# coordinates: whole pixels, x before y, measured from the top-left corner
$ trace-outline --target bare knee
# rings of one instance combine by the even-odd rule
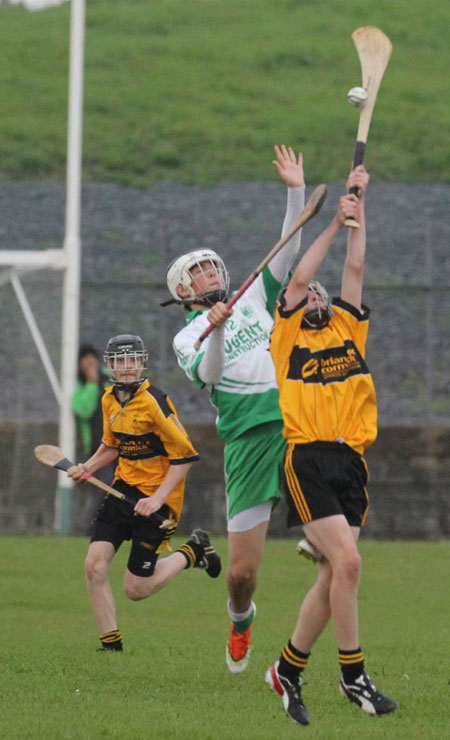
[[[254,568],[248,564],[238,562],[234,564],[230,564],[228,571],[227,578],[228,584],[233,587],[246,587],[256,582],[256,568]]]
[[[339,562],[334,570],[335,574],[337,574],[350,584],[358,584],[361,570],[361,557],[356,549],[349,551],[345,551],[341,557]]]
[[[99,583],[103,582],[107,579],[108,575],[109,563],[107,559],[88,554],[85,561],[85,572],[86,580],[92,583],[96,582]]]
[[[333,574],[333,572],[328,561],[325,560],[324,559],[320,565],[320,569],[318,577],[316,583],[316,587],[321,595],[324,599],[328,599],[330,591]]]
[[[140,579],[142,583],[138,581],[128,582],[124,582],[124,591],[126,595],[130,600],[134,601],[138,601],[147,598],[152,595],[153,591],[151,579],[144,578],[146,579]]]
[[[146,597],[143,594],[142,590],[135,586],[126,586],[128,585],[124,586],[124,591],[126,595],[129,599],[133,601],[137,601],[141,600]]]

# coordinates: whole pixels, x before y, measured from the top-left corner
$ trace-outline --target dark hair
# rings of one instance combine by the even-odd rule
[[[100,355],[96,348],[92,345],[88,344],[82,344],[79,349],[78,356],[78,362],[86,356],[91,355],[95,356],[100,361]]]
[[[101,360],[100,354],[93,345],[87,344],[83,344],[79,347],[78,358],[78,365],[85,356],[94,356],[100,364]],[[77,375],[78,379],[82,384],[86,383],[86,376],[84,372],[78,366],[78,370]]]

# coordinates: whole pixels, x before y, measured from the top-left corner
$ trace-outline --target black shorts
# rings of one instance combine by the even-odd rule
[[[165,504],[154,514],[149,517],[135,515],[131,505],[108,494],[97,511],[93,523],[90,542],[103,541],[109,542],[114,546],[116,553],[124,540],[133,540],[127,566],[132,574],[142,577],[148,577],[153,575],[159,552],[160,546],[164,541],[168,541],[175,532],[176,524],[167,529],[160,529],[159,526],[163,519],[170,518],[171,509]],[[114,488],[136,501],[146,496],[138,489],[121,480],[117,480],[114,484]]]
[[[366,488],[368,472],[364,458],[347,445],[336,442],[316,442],[308,444],[289,444],[285,457],[283,473],[284,486],[288,509],[287,526],[291,527],[338,514],[343,514],[351,526],[360,526],[364,525],[368,510],[368,493]]]

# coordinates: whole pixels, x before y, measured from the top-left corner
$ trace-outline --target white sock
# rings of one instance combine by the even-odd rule
[[[243,621],[246,619],[255,611],[256,607],[253,601],[251,603],[248,609],[242,613],[238,613],[234,611],[231,605],[231,601],[232,600],[228,599],[227,604],[228,612],[230,617],[233,622],[238,622]]]

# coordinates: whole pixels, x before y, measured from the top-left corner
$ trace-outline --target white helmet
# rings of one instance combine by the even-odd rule
[[[175,302],[182,304],[189,304],[193,302],[199,303],[203,305],[211,306],[220,301],[226,301],[230,282],[229,275],[222,260],[216,252],[211,249],[200,249],[181,256],[176,259],[169,265],[167,273],[167,286],[174,300],[165,303]],[[190,270],[194,267],[198,267],[201,272],[203,262],[210,262],[216,270],[220,287],[208,293],[197,295],[192,286],[192,278]],[[188,294],[187,298],[182,298],[178,295],[177,290],[178,285],[181,285]]]

